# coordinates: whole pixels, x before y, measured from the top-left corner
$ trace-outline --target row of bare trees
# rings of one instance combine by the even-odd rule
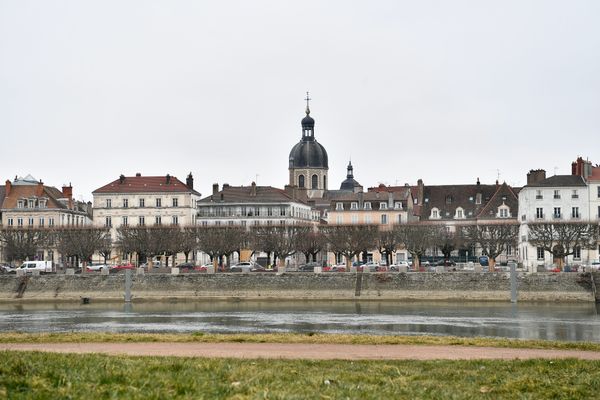
[[[10,260],[33,259],[38,249],[56,249],[61,255],[85,262],[98,252],[106,261],[114,250],[119,251],[133,261],[132,257],[137,257],[137,263],[158,256],[169,258],[183,252],[187,263],[191,254],[199,249],[221,264],[225,258],[230,259],[236,252],[239,256],[243,249],[266,253],[270,261],[282,263],[288,257],[298,253],[303,254],[307,261],[315,261],[322,251],[332,251],[339,259],[342,255],[348,264],[361,254],[377,249],[390,265],[397,250],[404,249],[410,253],[417,269],[422,258],[430,248],[438,248],[447,260],[455,250],[478,247],[482,254],[489,256],[491,269],[497,257],[508,250],[509,246],[516,247],[519,233],[519,224],[491,224],[462,226],[452,232],[441,226],[422,224],[401,224],[382,229],[375,225],[326,225],[316,228],[311,225],[273,226],[259,226],[248,229],[242,226],[188,227],[164,226],[149,227],[141,226],[118,228],[116,240],[113,244],[108,228],[87,227],[56,229],[0,228],[0,243],[5,251],[5,257]],[[597,245],[599,233],[598,225],[582,223],[529,224],[528,240],[531,245],[542,248],[553,255],[555,259],[563,260],[578,249],[592,248]]]

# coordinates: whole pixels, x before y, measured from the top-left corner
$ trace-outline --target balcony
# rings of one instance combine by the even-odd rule
[[[542,200],[543,198],[543,196],[541,195],[537,195],[535,196],[536,200]]]
[[[562,218],[561,214],[553,214],[553,219],[560,219]]]
[[[561,199],[561,195],[556,195],[556,194],[552,197],[555,199]]]
[[[574,199],[578,199],[579,198],[578,194],[572,194],[571,198]]]

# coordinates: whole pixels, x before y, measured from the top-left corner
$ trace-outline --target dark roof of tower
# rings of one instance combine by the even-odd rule
[[[351,162],[349,162],[347,169],[347,178],[341,183],[340,190],[346,190],[353,191],[355,187],[361,187],[361,185],[354,179],[353,174],[353,168]]]
[[[312,133],[308,135],[303,135],[301,140],[292,149],[289,156],[289,168],[323,168],[328,169],[328,156],[325,149],[314,137],[314,119],[310,115],[310,111],[307,106],[306,115],[301,122],[303,131],[308,128]]]

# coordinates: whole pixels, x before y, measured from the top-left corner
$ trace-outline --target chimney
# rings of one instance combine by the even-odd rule
[[[253,182],[251,184],[251,190],[250,195],[254,197],[255,195],[256,197],[256,184],[257,183]]]
[[[166,177],[166,184],[170,184],[171,180],[171,178],[170,174],[167,174]]]
[[[542,169],[537,169],[539,170],[530,170],[528,174],[527,175],[527,185],[538,183],[546,179],[546,171]]]
[[[63,196],[68,199],[68,208],[71,209],[73,208],[72,190],[72,186],[70,182],[68,186],[63,186],[62,189]]]
[[[5,194],[7,197],[10,193],[12,186],[10,180],[6,180],[5,185]]]
[[[122,173],[119,178],[119,183],[122,184],[125,182],[125,177]]]
[[[423,205],[424,199],[424,184],[422,179],[418,179],[417,183],[418,187],[417,194],[418,201],[417,199],[417,204],[422,205]]]
[[[36,188],[36,195],[37,197],[41,197],[43,194],[44,189],[43,187],[43,183],[40,179]]]
[[[222,189],[224,190],[229,188],[231,186],[227,183],[224,183]]]
[[[214,183],[212,187],[213,187],[212,192],[213,195],[216,195],[219,191],[219,187],[218,183]]]
[[[141,177],[142,176],[141,173],[137,172],[139,173],[136,173],[136,177]]]
[[[476,183],[476,184],[479,189],[480,185],[480,180],[478,176]]]
[[[190,172],[187,177],[186,180],[186,186],[191,190],[193,190],[193,186],[194,186],[192,173]]]
[[[577,175],[577,164],[576,162],[572,162],[571,167],[572,167],[571,170],[571,174],[573,175]]]

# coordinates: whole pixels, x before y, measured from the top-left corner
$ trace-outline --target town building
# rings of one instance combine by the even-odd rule
[[[553,223],[590,221],[589,190],[583,177],[579,175],[556,175],[546,178],[546,171],[542,169],[530,171],[527,175],[527,185],[522,188],[519,194],[519,217],[521,225],[519,237],[520,259],[523,264],[529,271],[534,272],[540,267],[550,267],[555,261],[550,254],[540,247],[534,247],[529,242],[529,229],[528,224],[535,223]],[[584,249],[577,249],[574,254],[567,257],[567,264],[584,262],[590,258],[589,252]]]
[[[54,228],[71,226],[76,227],[90,225],[92,221],[92,209],[91,204],[74,200],[73,195],[73,188],[70,184],[62,186],[62,191],[52,186],[48,186],[30,175],[24,177],[17,177],[12,181],[6,180],[5,185],[0,187],[0,228]],[[54,249],[40,250],[36,256],[37,260],[58,261],[57,255]],[[0,260],[4,259],[0,253]]]
[[[168,174],[164,176],[142,176],[139,172],[135,176],[126,176],[122,175],[117,179],[93,191],[94,219],[94,225],[107,227],[111,228],[111,235],[116,241],[116,230],[122,226],[140,226],[173,225],[188,226],[195,225],[196,219],[196,206],[202,195],[194,189],[194,181],[191,172],[187,177],[185,184],[177,178]]]
[[[319,224],[319,213],[303,200],[294,198],[284,190],[268,186],[258,186],[253,182],[248,186],[231,186],[225,183],[220,190],[218,184],[213,184],[213,194],[202,199],[197,202],[197,213],[196,224],[203,226],[241,226],[280,225]]]

